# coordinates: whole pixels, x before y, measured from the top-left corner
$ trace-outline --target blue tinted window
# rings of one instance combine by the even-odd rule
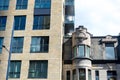
[[[23,49],[23,42],[24,38],[22,37],[14,37],[12,43],[12,53],[22,53]]]
[[[0,31],[6,30],[5,29],[6,25],[6,21],[7,17],[5,16],[0,16]]]
[[[114,44],[108,43],[109,44],[105,44],[106,57],[106,59],[115,59],[115,53],[114,48]]]
[[[27,9],[28,0],[17,0],[16,7],[16,9]]]
[[[21,61],[11,61],[10,64],[9,73],[8,77],[9,75],[9,78],[20,78],[21,65]]]
[[[24,30],[25,28],[26,20],[26,16],[15,16],[14,19],[14,30]]]
[[[48,10],[51,6],[51,0],[35,0],[35,8],[48,8]]]
[[[34,20],[33,27],[34,30],[45,29],[49,29],[50,27],[50,16],[46,16],[48,15],[44,16],[34,16]]]
[[[2,53],[2,49],[3,41],[3,37],[0,37],[0,53]]]
[[[0,0],[0,10],[8,10],[9,4],[9,0]]]
[[[49,42],[49,37],[47,36],[42,36],[38,37],[32,37],[31,47],[30,51],[31,49],[31,53],[37,52],[35,53],[40,52],[48,52]]]

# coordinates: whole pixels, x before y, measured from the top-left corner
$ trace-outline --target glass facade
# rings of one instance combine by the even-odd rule
[[[3,41],[3,37],[0,37],[0,53],[2,53],[2,49]]]
[[[23,51],[23,44],[24,38],[22,37],[14,37],[12,43],[12,53],[22,53]]]
[[[6,24],[7,16],[0,16],[0,31],[4,31],[6,26]]]
[[[27,9],[28,0],[17,0],[16,7],[17,10],[22,9]]]
[[[34,30],[47,29],[51,28],[50,27],[50,16],[48,15],[40,16],[36,15],[38,16],[34,16],[33,31]]]
[[[35,0],[35,8],[39,8],[50,9],[51,5],[51,0]]]
[[[12,61],[10,62],[9,73],[9,78],[20,78],[21,65],[21,61]]]
[[[14,30],[25,30],[26,18],[26,16],[15,16],[14,19]]]
[[[47,36],[41,36],[37,37],[32,37],[31,47],[30,51],[31,53],[35,53],[48,52],[49,48],[49,37]]]
[[[28,77],[31,78],[47,78],[48,66],[48,61],[46,60],[42,60],[40,61],[30,61],[29,72]]]
[[[115,51],[114,44],[110,43],[107,44],[106,42],[105,47],[106,55],[106,59],[110,59],[111,61],[111,59],[115,60],[116,59],[115,56]]]
[[[8,10],[9,4],[9,0],[0,0],[0,10]]]

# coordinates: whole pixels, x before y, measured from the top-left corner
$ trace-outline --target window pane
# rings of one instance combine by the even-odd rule
[[[89,59],[90,55],[90,47],[86,46],[86,57],[88,57]]]
[[[79,58],[80,57],[84,57],[85,56],[84,53],[84,46],[79,46],[78,53]]]
[[[16,7],[16,9],[27,9],[28,0],[17,0]]]
[[[79,80],[86,80],[86,76],[85,69],[79,69]]]
[[[14,19],[14,30],[24,30],[25,28],[26,20],[26,16],[15,16]]]
[[[105,47],[106,53],[106,59],[115,59],[115,55],[114,46],[113,44],[106,44],[106,49]]]
[[[12,43],[12,53],[22,53],[23,49],[23,42],[24,38],[22,37],[14,37]]]
[[[6,21],[7,17],[5,16],[0,16],[0,31],[6,30],[5,29],[6,25]]]
[[[91,74],[91,70],[88,70],[88,80],[92,80]]]
[[[0,37],[0,53],[2,53],[2,49],[3,41],[3,37]]]
[[[95,71],[95,80],[99,80],[99,71]]]
[[[42,60],[40,61],[30,61],[29,72],[29,73],[28,77],[31,78],[47,78],[47,73],[48,69],[47,71],[48,67],[48,61],[46,60]]]
[[[0,10],[8,10],[9,2],[9,0],[0,0]]]
[[[51,0],[35,0],[35,8],[50,8],[51,4]]]
[[[73,80],[77,80],[77,77],[76,70],[73,70]]]
[[[49,37],[47,36],[41,36],[37,37],[32,37],[31,46],[31,52],[48,52],[49,42]]]
[[[9,73],[9,78],[20,78],[21,65],[21,61],[12,61],[10,62]]]
[[[117,80],[117,75],[116,71],[107,71],[107,80]]]
[[[45,29],[49,29],[50,27],[50,16],[49,15],[46,15],[42,16],[34,16],[34,20],[33,27],[34,30]]]
[[[66,74],[66,80],[70,80],[70,71],[67,71]]]

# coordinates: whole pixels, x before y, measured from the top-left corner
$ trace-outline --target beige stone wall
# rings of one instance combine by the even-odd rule
[[[34,1],[36,0],[28,0],[28,9],[26,10],[15,10],[16,2],[16,0],[10,0],[9,10],[5,11],[0,11],[0,15],[5,16],[7,16],[7,21],[6,30],[4,31],[0,31],[0,37],[4,37],[4,44],[9,50],[10,42],[11,30],[12,30],[14,18],[15,15],[26,15],[26,23],[25,30],[21,31],[14,31],[14,35],[15,37],[20,36],[24,36],[24,42],[23,53],[17,54],[12,54],[11,59],[12,60],[21,60],[22,62],[21,68],[21,72],[20,79],[8,79],[11,80],[28,80],[28,73],[29,65],[29,60],[48,60],[48,75],[47,79],[44,79],[44,80],[61,80],[62,70],[62,40],[63,34],[62,36],[63,24],[63,0],[51,0],[51,19],[50,30],[36,30],[38,31],[32,30],[33,24],[34,6]],[[49,36],[49,53],[33,53],[31,54],[30,52],[31,36]],[[8,52],[3,48],[2,54],[0,54],[0,61],[1,59],[0,67],[0,71],[1,77],[0,75],[0,80],[5,80],[7,67]],[[30,80],[43,80],[43,79],[29,79]]]

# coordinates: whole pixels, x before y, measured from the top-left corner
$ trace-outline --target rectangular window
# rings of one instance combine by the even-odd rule
[[[44,8],[49,9],[51,6],[51,0],[35,0],[35,8]]]
[[[28,77],[31,78],[47,78],[48,66],[48,61],[46,60],[41,60],[39,61],[30,61],[29,72]]]
[[[99,80],[99,71],[95,71],[95,80]]]
[[[17,0],[16,7],[16,9],[27,9],[28,0]]]
[[[45,15],[43,16],[34,16],[33,31],[34,30],[47,29],[51,28],[50,27],[50,16],[49,15]]]
[[[105,46],[106,55],[106,59],[113,59],[114,61],[115,57],[115,53],[114,44],[110,43],[106,43]]]
[[[21,61],[12,61],[10,62],[9,73],[9,78],[20,78],[21,65]]]
[[[73,71],[73,80],[77,80],[77,74],[75,68]]]
[[[85,69],[79,69],[79,80],[86,80],[86,74]]]
[[[117,80],[117,75],[116,71],[107,71],[107,80]]]
[[[0,16],[0,31],[4,31],[6,26],[6,24],[7,16]]]
[[[25,30],[26,18],[26,16],[15,16],[14,19],[14,30]]]
[[[2,53],[2,49],[3,41],[3,37],[0,37],[0,53]]]
[[[84,57],[85,56],[84,47],[85,46],[79,46],[78,52],[79,56],[77,57]]]
[[[88,80],[92,80],[91,74],[91,70],[88,70]]]
[[[0,0],[0,10],[8,10],[9,4],[9,0]]]
[[[70,71],[67,71],[66,74],[66,80],[70,80]]]
[[[48,52],[49,42],[49,37],[47,36],[40,36],[38,37],[32,37],[31,47],[31,51],[29,52],[33,53],[44,52]]]
[[[22,53],[23,51],[23,44],[24,38],[22,37],[14,37],[12,43],[12,53]]]

